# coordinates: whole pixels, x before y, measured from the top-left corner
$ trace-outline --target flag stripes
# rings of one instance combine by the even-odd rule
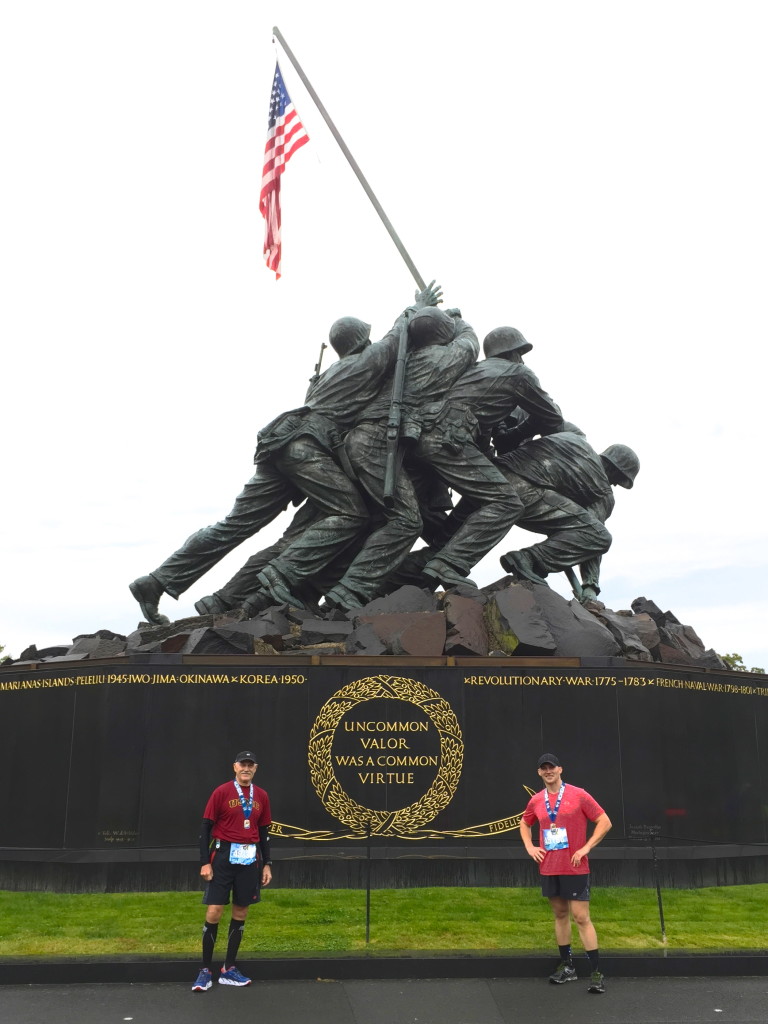
[[[267,138],[265,150],[260,197],[260,208],[265,220],[264,256],[268,268],[274,271],[278,279],[281,274],[281,230],[280,179],[293,153],[310,140],[286,90],[278,64],[276,64],[270,101]]]

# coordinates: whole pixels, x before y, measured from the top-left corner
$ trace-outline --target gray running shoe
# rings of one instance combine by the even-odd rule
[[[575,968],[572,963],[564,962],[560,962],[555,971],[549,978],[550,983],[557,984],[561,984],[577,980],[577,973]]]
[[[603,974],[598,971],[594,971],[591,975],[590,984],[588,988],[589,993],[601,994],[605,992],[604,978]]]

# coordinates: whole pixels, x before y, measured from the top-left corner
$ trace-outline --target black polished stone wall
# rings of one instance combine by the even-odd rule
[[[660,826],[660,846],[714,847],[768,842],[768,687],[763,676],[688,672],[670,668],[519,667],[512,660],[500,665],[370,667],[350,658],[339,665],[296,666],[229,663],[206,665],[55,666],[0,674],[0,772],[6,783],[5,811],[0,817],[0,858],[8,865],[31,858],[99,864],[144,861],[191,861],[202,814],[210,789],[231,777],[232,756],[243,747],[257,751],[260,764],[256,780],[271,796],[275,854],[301,875],[300,862],[362,858],[370,847],[379,861],[411,860],[416,885],[415,858],[464,860],[500,862],[519,845],[518,822],[531,792],[539,787],[535,761],[543,750],[556,751],[564,764],[564,780],[589,790],[607,811],[615,825],[601,856],[639,824]]]

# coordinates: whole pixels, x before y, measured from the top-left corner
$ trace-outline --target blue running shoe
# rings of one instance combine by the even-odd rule
[[[234,966],[226,970],[223,966],[219,978],[219,984],[242,987],[251,984],[251,979],[246,977]]]
[[[212,978],[211,971],[207,968],[202,968],[200,971],[196,981],[192,988],[192,991],[197,992],[201,992],[206,991],[212,987]]]

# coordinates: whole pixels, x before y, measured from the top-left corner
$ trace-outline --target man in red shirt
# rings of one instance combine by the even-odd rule
[[[207,907],[202,943],[202,966],[192,991],[207,991],[212,985],[211,966],[218,928],[224,906],[229,903],[231,890],[233,903],[225,962],[218,979],[220,984],[242,987],[250,984],[250,979],[241,974],[235,964],[249,907],[260,900],[260,886],[269,884],[272,878],[268,828],[271,824],[270,802],[267,792],[253,785],[253,777],[258,767],[253,752],[246,750],[237,754],[234,764],[234,779],[216,788],[211,795],[205,808],[200,836],[201,877],[207,882],[202,901]]]
[[[557,985],[577,979],[571,948],[571,918],[575,921],[583,947],[590,961],[591,973],[589,993],[604,993],[604,979],[599,967],[598,939],[589,912],[590,880],[588,854],[602,839],[611,827],[610,819],[601,806],[584,790],[562,782],[562,767],[555,753],[545,753],[538,759],[538,773],[546,787],[531,798],[521,820],[520,831],[526,850],[538,865],[542,879],[542,894],[549,899],[555,917],[555,932],[561,960],[549,981]],[[538,821],[540,831],[539,846],[534,846],[532,839],[532,825]],[[593,822],[596,828],[587,840],[587,821]]]

